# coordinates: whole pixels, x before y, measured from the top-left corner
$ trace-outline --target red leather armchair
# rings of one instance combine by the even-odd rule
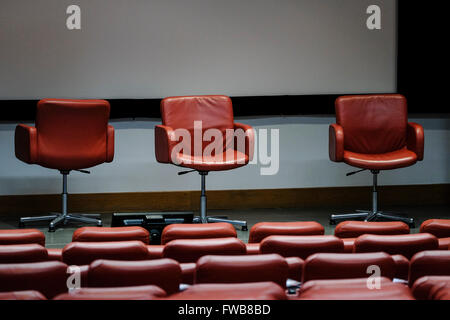
[[[192,170],[178,173],[181,174],[196,171],[201,175],[201,185],[200,218],[195,218],[195,222],[228,222],[234,225],[241,226],[243,230],[247,230],[247,225],[245,221],[230,220],[206,216],[206,176],[211,171],[219,171],[235,169],[246,165],[252,160],[254,144],[254,132],[251,126],[234,122],[232,104],[230,97],[219,95],[170,97],[162,100],[161,107],[162,125],[155,126],[155,153],[157,161],[161,163],[168,163]]]
[[[101,226],[102,222],[98,219],[67,213],[67,177],[72,170],[80,171],[86,173],[90,172],[81,169],[89,168],[107,162],[112,162],[114,155],[114,128],[108,124],[110,109],[109,103],[104,100],[78,100],[56,99],[45,99],[38,102],[35,127],[20,124],[16,127],[15,136],[15,154],[18,159],[28,164],[36,164],[47,168],[59,170],[63,176],[62,213],[39,217],[20,218],[21,227],[27,222],[44,221],[50,221],[49,231],[54,231],[57,225],[71,221],[91,223]]]
[[[373,221],[379,219],[406,222],[410,227],[414,227],[414,219],[390,215],[379,211],[377,204],[377,177],[380,171],[407,167],[413,165],[418,161],[422,161],[424,157],[424,132],[422,126],[416,123],[408,122],[407,115],[407,102],[404,96],[396,94],[375,95],[343,96],[336,99],[336,117],[337,123],[329,126],[329,158],[335,162],[342,162],[362,170],[347,174],[351,175],[361,171],[370,170],[373,175],[373,193],[372,210],[359,212],[355,214],[343,215],[332,215],[330,221],[332,225],[342,220],[363,219],[367,221]]]

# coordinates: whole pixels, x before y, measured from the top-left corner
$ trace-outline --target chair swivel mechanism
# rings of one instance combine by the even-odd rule
[[[161,107],[162,125],[155,126],[155,153],[157,161],[161,163],[169,163],[191,170],[179,172],[179,175],[197,171],[201,178],[200,217],[195,217],[193,222],[200,223],[228,222],[247,231],[247,221],[234,220],[218,217],[207,217],[206,178],[209,172],[229,170],[245,166],[252,160],[254,144],[254,132],[251,126],[234,122],[232,103],[230,97],[219,95],[203,96],[168,97],[162,100]]]
[[[376,220],[399,221],[407,223],[411,228],[415,228],[414,219],[390,214],[380,211],[378,207],[377,179],[380,172],[384,170],[390,170],[412,166],[418,161],[422,161],[424,157],[424,132],[422,126],[416,123],[408,122],[407,113],[407,102],[404,96],[396,94],[388,94],[384,95],[364,95],[344,96],[337,98],[335,106],[337,123],[330,126],[329,131],[329,158],[335,162],[343,162],[360,170],[346,174],[349,176],[369,169],[373,176],[372,210],[358,210],[355,214],[331,215],[330,224],[335,224],[340,221],[351,220],[378,221]]]
[[[49,232],[55,231],[57,227],[70,221],[93,224],[101,227],[102,221],[98,218],[81,215],[68,213],[67,205],[68,201],[67,178],[71,171],[78,171],[84,173],[90,173],[84,169],[108,162],[112,162],[114,155],[114,128],[108,124],[110,109],[109,103],[104,100],[78,100],[56,99],[45,99],[38,102],[37,109],[35,127],[19,124],[15,131],[15,154],[18,159],[28,164],[36,164],[46,168],[58,170],[62,175],[63,186],[62,191],[62,209],[60,213],[36,217],[24,217],[20,219],[19,226],[23,227],[26,223],[50,221]]]

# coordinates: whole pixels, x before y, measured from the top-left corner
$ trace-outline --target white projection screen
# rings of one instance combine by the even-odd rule
[[[44,97],[65,98],[149,99],[177,95],[202,94],[224,94],[232,96],[299,95],[396,92],[396,0],[138,0],[0,0],[0,100],[37,99]],[[80,7],[81,30],[69,30],[66,25],[68,6],[74,4]],[[369,15],[367,9],[371,4],[381,7],[381,30],[369,30],[366,24]]]

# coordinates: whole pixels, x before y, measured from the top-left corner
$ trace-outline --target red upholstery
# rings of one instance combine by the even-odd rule
[[[48,254],[46,249],[42,246],[38,244],[20,244],[18,245],[0,245],[0,263],[22,263],[33,262],[48,261]]]
[[[373,170],[388,170],[410,166],[423,159],[424,141],[423,129],[420,125],[407,122],[407,105],[405,97],[397,94],[391,94],[379,95],[359,95],[339,97],[336,101],[336,116],[337,124],[330,125],[329,136],[329,155],[331,160],[337,162],[343,162],[356,167]]]
[[[0,230],[0,245],[23,244],[30,244],[35,243],[40,245],[45,246],[45,235],[40,231],[36,229],[14,229],[12,230]]]
[[[438,251],[425,251],[417,253],[410,261],[410,266],[409,283],[411,287],[416,280],[424,276],[450,276],[450,251]]]
[[[168,299],[173,300],[286,300],[287,298],[283,288],[272,282],[263,282],[261,283],[251,283],[229,284],[197,284],[188,288],[187,290],[170,296]]]
[[[382,251],[393,255],[400,254],[409,259],[418,252],[426,250],[437,250],[439,245],[437,238],[430,234],[409,234],[407,235],[364,235],[357,238],[354,249],[356,253],[371,252],[378,252]]]
[[[251,228],[249,238],[249,243],[259,243],[265,238],[272,235],[294,235],[298,236],[305,235],[324,235],[324,227],[316,222],[262,222],[256,224]]]
[[[150,235],[148,231],[141,227],[135,226],[130,227],[116,227],[112,228],[104,227],[83,227],[76,230],[73,235],[72,240],[74,242],[98,242],[121,241],[131,241],[135,240],[145,242],[143,243],[148,244]]]
[[[152,300],[167,296],[163,289],[153,285],[147,285],[145,286],[128,287],[108,288],[83,288],[72,291],[69,293],[59,295],[53,299],[55,300]]]
[[[171,97],[163,99],[161,103],[161,112],[163,125],[155,126],[155,152],[157,161],[163,163],[170,163],[202,171],[213,171],[228,170],[246,165],[252,159],[254,146],[254,133],[252,127],[233,122],[233,114],[232,103],[230,97],[220,96],[203,96]],[[202,141],[203,134],[209,129],[213,129],[223,137],[223,141],[217,141],[221,147],[205,156],[210,141]],[[236,140],[232,135],[227,140],[227,131],[232,133],[243,129],[245,148],[239,148],[239,143],[234,143],[233,148],[231,139]],[[177,135],[177,129],[185,129],[190,136],[190,142]],[[178,143],[178,139],[183,142],[183,150],[174,149]],[[194,126],[195,121],[201,121],[201,129]],[[195,143],[195,131],[201,143]],[[174,153],[174,159],[171,158]]]
[[[48,260],[53,261],[63,261],[62,256],[62,249],[58,248],[47,248],[48,258]]]
[[[89,287],[126,287],[144,285],[156,285],[163,289],[169,294],[178,292],[181,281],[181,269],[179,263],[170,259],[159,259],[158,260],[128,261],[97,260],[90,264],[88,274],[88,283]]]
[[[86,265],[98,259],[117,260],[143,260],[148,259],[149,256],[147,246],[140,241],[123,241],[119,242],[72,242],[65,246],[62,253],[63,261],[69,265]]]
[[[422,223],[420,230],[421,233],[428,233],[432,234],[438,238],[446,238],[450,237],[450,219],[431,219]]]
[[[396,267],[396,269],[395,278],[407,281],[409,276],[409,271],[410,263],[408,259],[402,255],[393,255],[391,256],[395,263]]]
[[[0,300],[48,300],[41,293],[36,291],[30,290],[31,291],[26,291],[6,292],[0,292]]]
[[[414,298],[408,288],[408,287],[402,284],[392,282],[387,278],[382,277],[380,280],[380,289],[370,289],[367,285],[368,278],[337,280],[316,280],[305,283],[300,290],[299,295],[299,300],[414,300]]]
[[[35,128],[24,125],[17,125],[15,136],[15,153],[17,158],[29,164],[37,164],[49,168],[61,170],[71,170],[87,168],[106,162],[112,162],[114,151],[114,129],[108,123],[110,109],[109,102],[102,100],[77,100],[55,99],[45,99],[38,102]]]
[[[58,294],[68,291],[66,284],[67,276],[67,265],[61,262],[55,261],[49,261],[47,262],[26,263],[14,264],[0,264],[0,279],[1,291],[7,292],[10,291],[20,291],[35,290],[40,292],[48,298],[52,298]]]
[[[268,255],[256,255],[234,256],[204,256],[197,261],[196,274],[196,283],[238,283],[261,282],[273,282],[285,288],[289,273],[288,264],[284,258],[276,254],[270,254]]]
[[[163,252],[163,256],[167,258],[171,258],[181,263],[196,262],[201,257],[205,255],[246,255],[246,246],[242,241],[236,238],[214,238],[212,239],[184,239],[174,240],[165,245]]]
[[[164,245],[148,245],[147,247],[149,255],[149,259],[159,259],[163,258],[163,255]]]
[[[438,239],[439,245],[439,250],[450,250],[450,237],[446,238],[442,238]]]
[[[432,298],[431,295],[432,291],[437,287],[450,286],[450,276],[427,276],[419,278],[415,281],[413,286],[412,286],[411,290],[414,296],[418,300],[427,300]]]
[[[245,246],[246,244],[247,255],[253,255],[260,254],[260,243],[246,243]]]
[[[344,279],[369,277],[373,273],[368,273],[367,271],[370,266],[374,265],[379,267],[381,272],[381,276],[391,279],[395,277],[396,267],[394,261],[390,255],[381,252],[379,253],[347,254],[318,253],[308,257],[304,263],[302,283],[312,280],[333,279]]]
[[[238,237],[235,228],[231,224],[227,223],[210,223],[208,224],[174,224],[166,226],[163,230],[161,237],[161,244],[163,245],[173,240],[180,239],[196,239],[215,238]]]
[[[344,252],[347,253],[353,253],[354,249],[354,243],[356,240],[356,238],[343,238],[342,240],[344,244]]]
[[[195,283],[196,273],[196,263],[192,262],[190,263],[182,263],[180,264],[182,275],[181,283],[184,284],[193,284]]]
[[[289,257],[285,259],[288,265],[288,272],[289,270],[288,278],[294,280],[298,281],[300,282],[302,278],[302,274],[304,265],[304,260],[301,259],[297,257]]]
[[[345,221],[337,225],[335,229],[335,236],[342,238],[356,238],[362,235],[367,234],[389,235],[410,234],[410,229],[408,225],[402,222],[374,222],[352,221]]]
[[[433,300],[445,300],[449,301],[450,299],[450,286],[449,284],[445,284],[438,287],[434,287],[431,292],[430,295],[430,299]]]
[[[277,253],[285,257],[298,257],[302,259],[306,259],[309,256],[315,253],[325,252],[334,253],[342,253],[344,250],[344,245],[342,240],[333,236],[269,236],[261,242],[260,250],[262,254]]]

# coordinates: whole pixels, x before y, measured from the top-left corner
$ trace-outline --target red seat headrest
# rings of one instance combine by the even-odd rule
[[[174,240],[166,244],[163,251],[163,256],[167,258],[171,258],[176,260],[181,263],[192,262],[196,262],[201,257],[205,255],[246,255],[246,246],[242,241],[236,238],[214,238],[212,239],[184,239]]]
[[[420,252],[414,255],[410,262],[409,284],[412,286],[416,280],[424,276],[450,276],[450,251],[446,250],[438,250],[434,251],[426,251]]]
[[[16,264],[0,264],[0,283],[2,291],[20,291],[35,290],[40,292],[48,298],[51,298],[68,290],[66,283],[68,277],[67,270],[67,265],[58,261],[49,261],[47,262],[24,263]]]
[[[264,254],[277,253],[285,257],[298,257],[302,259],[306,259],[309,256],[315,253],[325,252],[330,253],[344,253],[344,244],[342,240],[333,236],[270,236],[261,241],[260,252]]]
[[[169,225],[163,229],[161,240],[161,244],[163,245],[173,240],[180,239],[198,239],[213,238],[217,238],[238,237],[235,228],[231,224],[227,223],[211,223],[209,224],[175,224]]]
[[[147,247],[142,241],[121,241],[119,242],[72,242],[65,246],[62,253],[63,261],[69,265],[86,265],[98,259],[117,260],[143,260],[148,259],[149,255]]]
[[[284,258],[276,254],[271,254],[267,255],[225,256],[203,256],[197,261],[196,272],[196,283],[232,283],[255,282],[265,282],[272,281],[283,287],[285,287],[289,271],[287,262]]]
[[[145,285],[156,285],[163,289],[169,294],[171,294],[179,291],[179,286],[181,282],[181,268],[178,262],[170,259],[158,259],[157,260],[127,261],[97,260],[90,264],[88,274],[88,281],[89,287],[125,287]]]
[[[33,262],[48,261],[48,253],[46,249],[42,246],[38,244],[19,244],[17,245],[0,245],[0,263],[22,263]]]
[[[163,289],[153,285],[148,285],[146,286],[112,288],[83,288],[74,290],[69,293],[61,294],[54,298],[54,300],[152,300],[167,296]]]
[[[74,242],[98,242],[121,241],[141,241],[146,244],[149,244],[149,232],[145,229],[141,227],[135,226],[130,227],[116,227],[112,228],[104,227],[83,227],[76,230],[73,235],[72,240]]]
[[[392,257],[385,253],[377,253],[349,254],[343,253],[339,254],[327,253],[319,253],[310,256],[306,259],[303,270],[303,283],[311,280],[332,279],[345,279],[369,277],[372,273],[367,272],[369,266],[376,266],[380,268],[381,276],[391,279],[395,278],[396,266]]]
[[[420,230],[421,233],[428,233],[432,234],[438,238],[445,238],[450,237],[450,219],[431,219],[422,223]]]
[[[409,226],[403,222],[398,221],[396,222],[374,222],[352,221],[346,221],[337,225],[335,229],[335,236],[342,238],[356,238],[362,235],[368,234],[389,235],[409,234],[410,230]]]
[[[265,238],[272,235],[295,235],[299,236],[304,235],[324,235],[324,227],[320,224],[316,222],[262,222],[256,224],[251,228],[249,238],[249,243],[259,243]]]
[[[0,230],[0,245],[23,244],[30,244],[35,243],[40,245],[45,246],[45,235],[40,231],[36,229],[14,229],[12,230]]]
[[[0,300],[47,300],[40,292],[32,290],[28,291],[5,292],[0,292]]]
[[[250,283],[228,284],[197,284],[190,287],[186,290],[168,297],[171,300],[286,300],[287,297],[283,288],[272,282],[264,282],[260,283]]]
[[[438,239],[430,234],[409,234],[407,235],[364,235],[357,238],[354,245],[354,249],[356,253],[373,252],[385,252],[392,255],[400,254],[409,259],[416,253],[425,250],[437,250],[439,247]]]

